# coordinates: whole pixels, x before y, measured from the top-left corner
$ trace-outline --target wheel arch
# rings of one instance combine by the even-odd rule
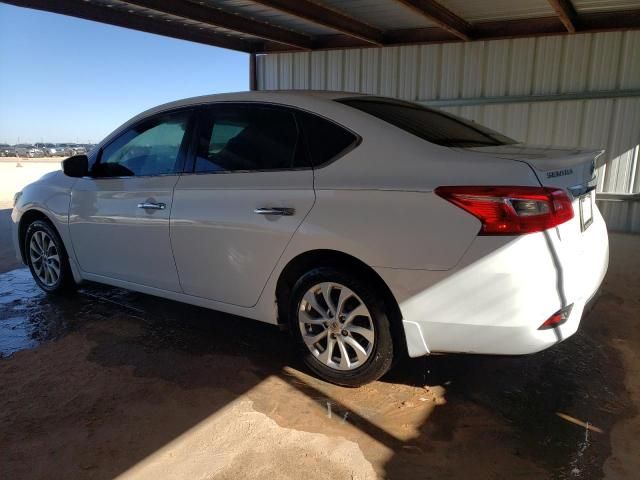
[[[22,259],[26,265],[27,262],[26,254],[24,246],[28,228],[34,221],[41,220],[47,222],[56,232],[60,237],[60,233],[53,222],[49,217],[49,216],[42,211],[37,209],[31,209],[26,211],[21,215],[18,227],[18,237],[19,247]]]
[[[319,249],[302,253],[290,260],[281,272],[276,285],[277,320],[279,325],[285,328],[288,324],[288,314],[287,309],[292,289],[298,278],[311,269],[322,266],[330,266],[348,272],[354,272],[358,275],[373,282],[376,288],[380,293],[390,318],[395,351],[405,354],[407,350],[401,312],[395,297],[386,283],[376,271],[361,260],[351,255],[339,251],[326,249]]]

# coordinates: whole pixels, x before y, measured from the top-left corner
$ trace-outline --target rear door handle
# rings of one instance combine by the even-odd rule
[[[138,204],[138,208],[152,210],[162,210],[166,209],[166,205],[167,204],[163,203],[143,202]]]
[[[295,208],[267,207],[263,207],[254,209],[254,213],[262,215],[271,215],[288,216],[292,216],[295,212]]]

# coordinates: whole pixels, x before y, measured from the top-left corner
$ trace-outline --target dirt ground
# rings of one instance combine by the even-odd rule
[[[602,292],[578,334],[544,353],[524,357],[440,356],[404,361],[379,382],[354,390],[329,385],[308,375],[296,359],[286,334],[260,323],[113,288],[87,285],[71,298],[46,297],[35,286],[26,269],[0,265],[0,391],[0,478],[93,479],[121,478],[228,479],[250,478],[360,479],[381,478],[404,479],[632,479],[640,469],[640,328],[640,236],[611,235],[611,264]],[[0,243],[6,243],[7,210],[0,212]],[[602,430],[601,434],[561,418],[558,412]]]

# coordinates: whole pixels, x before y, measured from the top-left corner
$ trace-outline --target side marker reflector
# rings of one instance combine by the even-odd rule
[[[558,327],[566,322],[570,315],[573,305],[573,303],[556,312],[539,327],[538,330],[545,330]]]

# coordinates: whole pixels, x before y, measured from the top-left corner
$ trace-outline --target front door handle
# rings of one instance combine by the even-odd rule
[[[295,212],[295,208],[267,207],[263,207],[254,209],[254,213],[262,215],[271,215],[288,216],[292,216]]]
[[[162,210],[166,209],[166,205],[165,203],[143,202],[138,204],[138,208],[150,210]]]

